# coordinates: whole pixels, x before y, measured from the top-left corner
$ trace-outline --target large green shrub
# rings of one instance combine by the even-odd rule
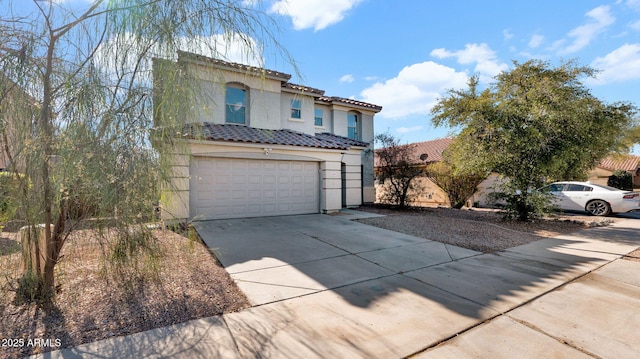
[[[633,190],[633,180],[632,176],[629,172],[622,170],[617,170],[608,178],[607,185],[612,187],[624,190],[629,190],[629,191]]]
[[[512,182],[507,182],[499,186],[499,190],[489,195],[491,199],[499,203],[505,203],[504,209],[504,215],[506,219],[516,219],[522,221],[526,221],[537,220],[554,211],[556,208],[551,199],[552,195],[548,192],[532,190],[524,191],[519,190]]]

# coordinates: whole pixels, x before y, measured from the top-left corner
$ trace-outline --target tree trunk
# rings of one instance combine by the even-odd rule
[[[21,283],[20,293],[24,300],[44,299],[49,298],[52,293],[53,287],[53,270],[54,262],[47,245],[45,225],[35,225],[22,227],[19,231],[19,236],[22,246],[22,258],[21,267],[23,275]],[[53,226],[49,226],[51,231]]]

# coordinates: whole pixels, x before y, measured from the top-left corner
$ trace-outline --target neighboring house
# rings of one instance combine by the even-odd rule
[[[634,188],[640,188],[640,156],[629,155],[622,157],[607,157],[597,166],[588,173],[588,180],[593,183],[606,185],[609,177],[616,170],[624,170],[632,174],[633,178]],[[409,192],[409,196],[412,200],[411,204],[418,206],[437,206],[441,205],[448,206],[449,202],[446,193],[425,176],[414,179],[414,190]],[[442,154],[453,141],[452,137],[404,145],[411,148],[412,157],[416,166],[420,166],[426,169],[429,164],[443,160]],[[479,184],[476,192],[468,201],[470,206],[491,207],[495,203],[487,196],[496,190],[501,178],[498,174],[492,174]],[[387,190],[385,184],[376,182],[376,202],[382,202]],[[379,165],[376,157],[376,169]]]
[[[422,176],[415,179],[413,183],[414,190],[409,191],[408,196],[411,200],[410,204],[417,206],[449,206],[450,204],[446,193],[426,176]],[[411,148],[411,157],[416,165],[426,169],[429,165],[443,160],[443,153],[453,141],[453,138],[442,138],[442,139],[413,143],[405,145]],[[492,174],[480,184],[476,192],[469,200],[469,205],[482,206],[490,206],[492,204],[488,197],[488,193],[491,193],[499,177],[497,174]],[[383,202],[387,189],[385,184],[376,182],[376,202]],[[376,168],[379,166],[376,156]]]
[[[605,158],[592,170],[588,174],[588,180],[593,183],[606,185],[609,177],[617,170],[623,170],[628,172],[632,175],[634,188],[640,188],[640,156],[626,155],[628,156],[616,157],[614,156]]]
[[[198,110],[186,120],[182,141],[189,149],[173,158],[175,176],[172,188],[163,196],[162,215],[164,220],[183,219],[211,219],[335,212],[344,207],[353,207],[375,200],[373,160],[374,115],[381,110],[380,106],[345,98],[324,96],[324,91],[290,83],[290,74],[227,62],[180,51],[176,62],[154,59],[155,106],[163,100],[162,80],[168,66],[177,66],[192,79],[191,86],[201,92],[202,96],[194,96],[192,106]]]
[[[426,177],[422,176],[413,180],[413,189],[408,192],[407,198],[411,200],[410,204],[419,206],[438,205],[448,205],[447,196],[439,187]],[[453,141],[452,137],[434,140],[403,145],[411,148],[410,156],[416,166],[424,168],[428,165],[435,162],[442,161],[442,153]],[[376,202],[380,203],[383,202],[387,192],[387,184],[376,181]],[[375,164],[376,170],[380,166],[377,155],[375,158]]]

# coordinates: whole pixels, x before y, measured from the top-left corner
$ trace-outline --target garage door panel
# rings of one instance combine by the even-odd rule
[[[259,175],[248,175],[248,184],[254,185],[258,185],[262,184],[262,177]]]
[[[278,184],[283,185],[288,185],[290,182],[291,178],[285,175],[279,175],[278,178]]]
[[[275,184],[276,182],[276,176],[274,175],[264,175],[263,174],[262,179],[263,184]]]
[[[191,169],[191,216],[204,219],[229,218],[314,213],[319,213],[319,181],[318,162],[308,162],[269,160],[210,158],[194,158]]]
[[[278,198],[281,199],[287,199],[289,198],[290,190],[288,189],[280,189],[278,192]]]
[[[213,173],[214,172],[219,171],[228,170],[232,168],[232,162],[221,161],[217,161],[210,164],[205,163],[205,167],[214,169]],[[198,163],[207,162],[209,161],[202,161]]]
[[[277,166],[278,170],[281,171],[289,171],[290,169],[290,162],[282,161],[278,161]]]
[[[256,201],[261,199],[263,191],[258,189],[259,190],[250,190],[246,193],[248,193],[248,198],[251,200],[256,200]]]
[[[252,161],[248,161],[248,169],[251,170],[258,171],[262,170],[262,165],[261,161],[254,160]]]

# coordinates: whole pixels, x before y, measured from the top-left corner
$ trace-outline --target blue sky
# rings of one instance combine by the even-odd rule
[[[596,80],[585,80],[593,94],[605,102],[628,101],[640,106],[640,0],[596,1],[589,0],[571,1],[502,1],[496,0],[472,1],[346,0],[278,0],[260,2],[281,23],[282,33],[279,39],[295,60],[304,78],[291,79],[306,85],[325,90],[327,95],[347,97],[383,105],[383,111],[376,117],[375,132],[389,131],[407,143],[445,137],[450,133],[446,128],[434,129],[430,124],[429,110],[433,104],[447,89],[464,87],[468,76],[477,73],[485,84],[501,71],[512,67],[512,60],[522,62],[532,59],[541,59],[556,65],[563,60],[576,59],[580,65],[588,65],[601,71]],[[267,67],[286,72],[294,71],[280,60],[265,58]]]
[[[467,78],[476,73],[485,85],[497,74],[512,67],[512,61],[524,62],[530,59],[541,59],[556,65],[565,60],[575,59],[580,65],[588,65],[601,71],[597,78],[584,81],[593,94],[605,102],[628,101],[640,107],[640,0],[539,0],[535,1],[477,0],[444,1],[434,0],[239,0],[245,5],[262,9],[280,25],[278,40],[294,59],[301,75],[284,59],[271,49],[265,49],[261,61],[267,68],[293,74],[291,81],[327,91],[325,95],[352,98],[383,106],[382,112],[375,117],[375,129],[377,133],[388,131],[407,143],[445,137],[450,134],[448,128],[433,128],[430,124],[429,109],[447,89],[466,87]],[[59,5],[82,9],[88,7],[92,0],[55,0]],[[245,51],[226,42],[225,47],[230,49],[226,59],[246,63],[238,56]],[[225,41],[221,35],[198,39],[209,41]],[[636,146],[633,153],[640,154],[640,146]]]

